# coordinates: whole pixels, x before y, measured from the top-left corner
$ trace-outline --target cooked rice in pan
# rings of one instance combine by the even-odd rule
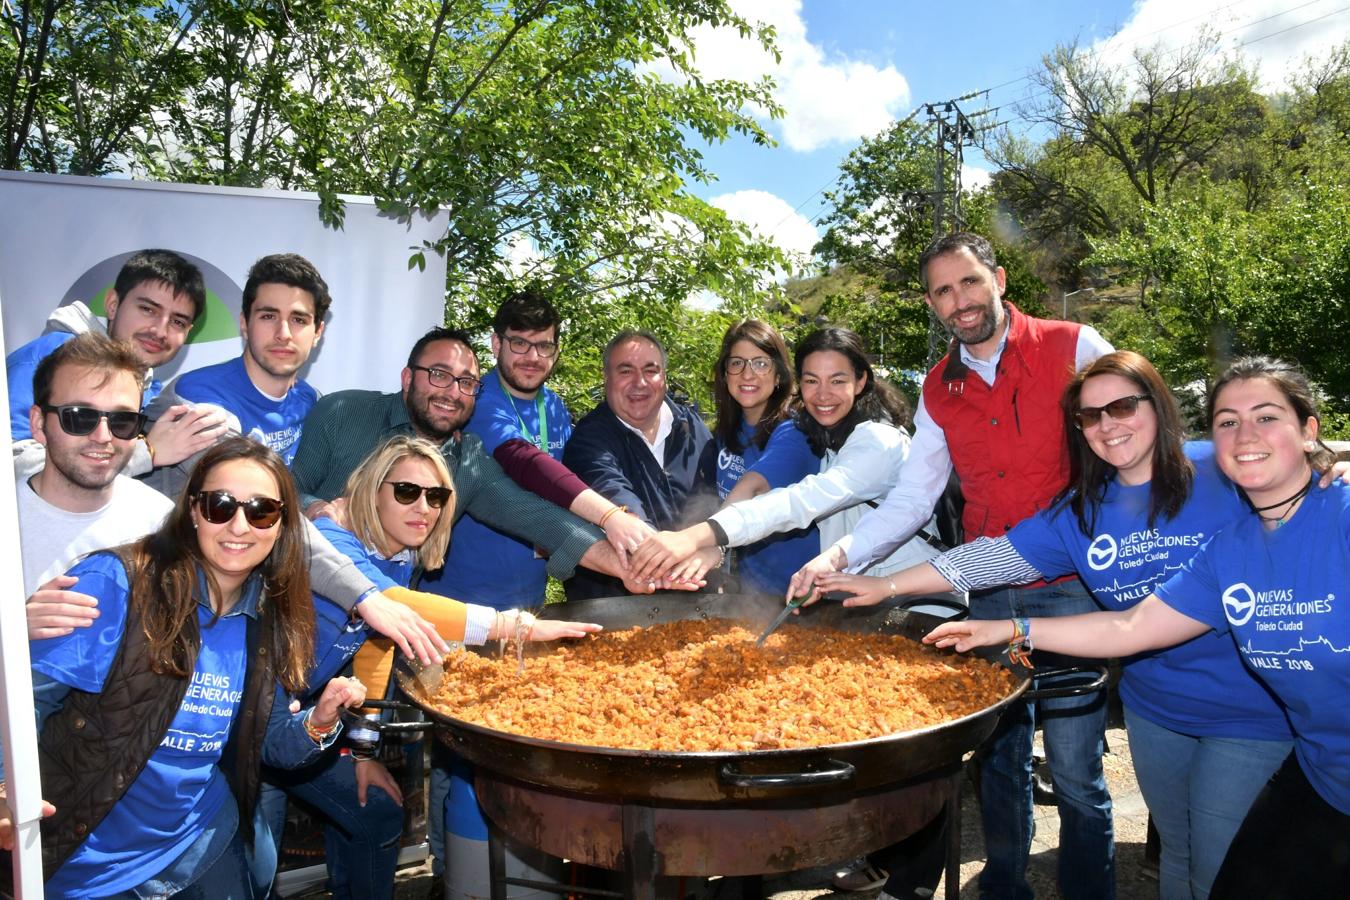
[[[575,642],[563,642],[538,655],[526,655],[522,674],[515,655],[489,658],[472,653],[452,654],[432,704],[452,717],[500,731],[556,741],[600,747],[666,751],[740,751],[806,747],[861,740],[928,727],[982,710],[1010,694],[1017,684],[1012,673],[977,658],[937,652],[899,635],[861,634],[790,627],[775,632],[761,649],[754,646],[755,633],[725,619],[671,623],[604,633]]]

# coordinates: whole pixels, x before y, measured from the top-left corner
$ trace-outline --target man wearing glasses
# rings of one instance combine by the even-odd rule
[[[498,308],[493,323],[492,349],[497,365],[482,376],[482,390],[465,431],[480,438],[484,449],[523,487],[603,528],[621,559],[651,531],[643,522],[592,490],[561,463],[564,448],[572,433],[572,419],[560,396],[545,385],[559,357],[560,315],[545,296],[529,290],[510,295]],[[547,580],[545,562],[532,545],[468,517],[456,523],[444,570],[422,581],[422,588],[445,596],[502,609],[542,604]]]

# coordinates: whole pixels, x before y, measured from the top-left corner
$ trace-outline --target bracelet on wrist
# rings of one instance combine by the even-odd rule
[[[1013,631],[1008,650],[1009,659],[1014,662],[1027,668],[1032,668],[1030,653],[1035,649],[1030,637],[1030,619],[1024,616],[1012,618]]]
[[[599,520],[598,527],[605,528],[607,522],[614,514],[621,512],[627,512],[627,508],[626,505],[615,505],[604,514]]]
[[[307,735],[317,744],[321,745],[335,737],[340,728],[340,718],[336,718],[330,726],[325,729],[313,724],[313,716],[315,708],[311,707],[306,714],[303,720],[303,724]]]

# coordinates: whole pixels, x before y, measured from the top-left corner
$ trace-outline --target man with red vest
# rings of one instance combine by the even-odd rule
[[[1060,397],[1076,369],[1113,349],[1094,329],[1074,323],[1030,318],[1003,300],[1007,278],[986,238],[959,232],[936,239],[919,258],[926,303],[954,337],[950,350],[926,376],[915,420],[915,436],[899,482],[881,505],[859,521],[853,533],[838,541],[794,576],[792,591],[808,589],[819,572],[856,571],[885,556],[927,521],[954,467],[965,502],[962,520],[965,540],[1002,535],[1016,523],[1047,506],[1068,482],[1068,459]],[[1031,774],[1032,743],[1037,713],[1042,717],[1047,756],[1052,769],[1061,823],[1059,875],[1060,890],[1068,900],[1109,900],[1115,896],[1113,824],[1101,760],[1104,747],[1105,701],[1100,695],[1019,705],[1006,713],[982,763],[981,798],[987,862],[979,883],[985,898],[1032,898],[1025,874],[1034,825]],[[971,596],[972,618],[992,619],[1091,612],[1099,608],[1077,577],[985,592]]]

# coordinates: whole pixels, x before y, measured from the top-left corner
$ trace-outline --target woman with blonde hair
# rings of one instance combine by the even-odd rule
[[[386,595],[407,604],[435,626],[443,639],[479,645],[494,637],[545,640],[584,636],[600,626],[536,618],[520,609],[505,612],[408,589],[416,573],[441,567],[448,547],[454,508],[454,483],[438,447],[424,439],[399,434],[378,447],[350,474],[342,495],[342,523],[323,517],[314,522],[320,532]],[[298,773],[268,771],[270,781],[328,816],[325,838],[331,890],[335,897],[391,897],[402,825],[401,794],[393,777],[367,748],[328,758],[318,766]],[[374,698],[388,694],[394,647],[389,639],[370,635],[365,625],[325,599],[316,596],[318,658],[316,677],[340,671],[349,663]],[[273,838],[279,840],[281,805],[275,797],[268,804]],[[261,886],[271,879],[266,860],[255,861],[255,882]]]

